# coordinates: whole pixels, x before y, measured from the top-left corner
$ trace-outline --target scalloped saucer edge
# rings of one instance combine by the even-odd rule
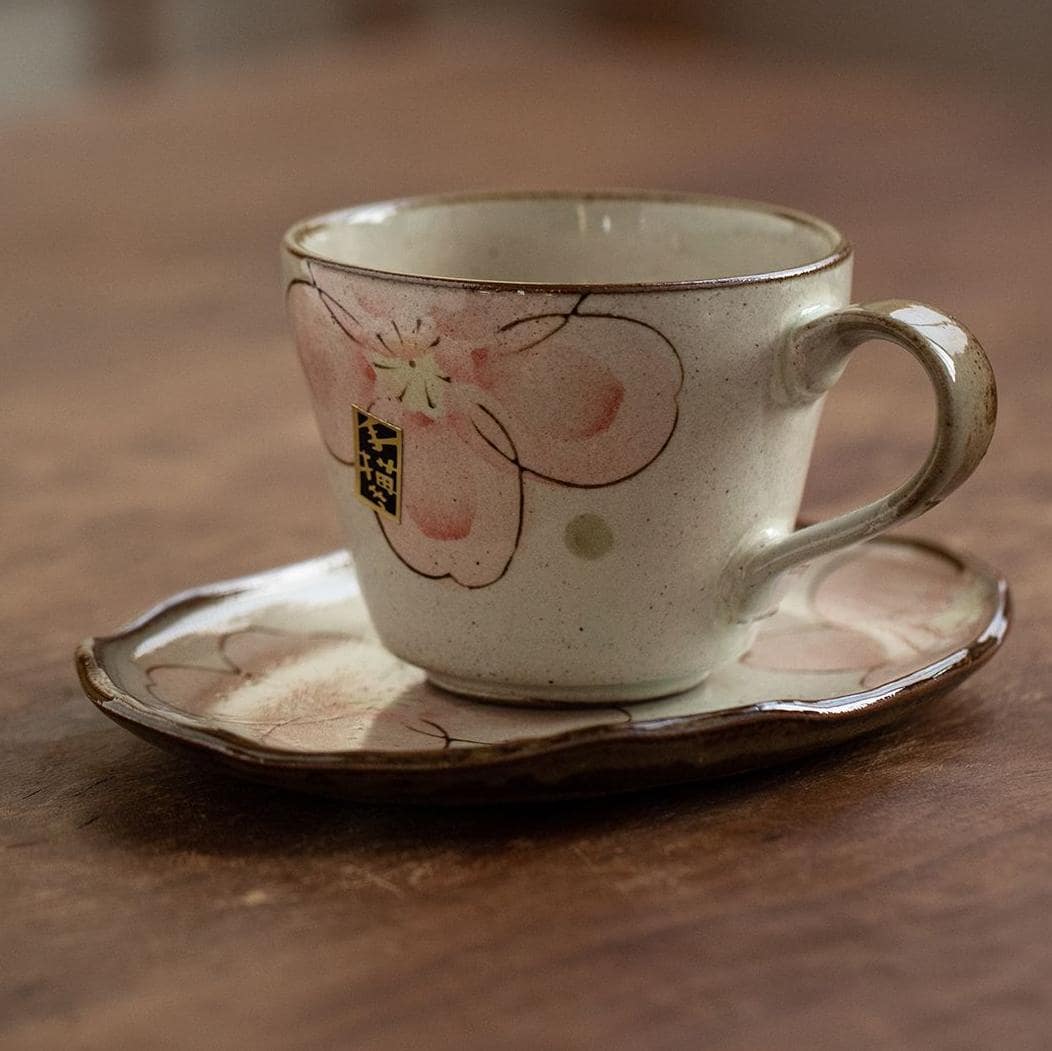
[[[776,615],[764,623],[750,652],[687,693],[640,704],[552,710],[492,705],[447,693],[382,648],[369,622],[348,555],[343,552],[179,593],[107,637],[89,638],[77,650],[77,669],[86,694],[103,713],[150,742],[211,761],[240,775],[305,791],[372,801],[487,802],[596,795],[732,774],[790,759],[870,732],[949,690],[988,660],[1004,640],[1011,616],[1007,583],[980,563],[929,542],[892,537],[818,560],[795,578]]]

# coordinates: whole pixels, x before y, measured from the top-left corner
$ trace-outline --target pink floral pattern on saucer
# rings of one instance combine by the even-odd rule
[[[775,616],[763,621],[752,649],[739,661],[717,669],[701,686],[671,697],[644,703],[555,710],[487,704],[454,695],[429,684],[423,672],[386,652],[374,632],[346,557],[303,564],[303,575],[279,584],[280,569],[262,577],[259,584],[188,607],[186,612],[101,643],[100,656],[129,692],[170,714],[166,717],[218,728],[272,748],[303,752],[376,750],[395,752],[502,745],[515,740],[550,738],[567,730],[614,725],[637,726],[768,702],[826,702],[892,683],[971,645],[998,608],[998,582],[944,553],[918,544],[883,540],[820,560],[794,581]]]
[[[342,553],[178,595],[111,637],[87,640],[78,651],[78,669],[87,694],[102,711],[138,734],[256,779],[355,799],[445,802],[549,799],[618,791],[752,769],[869,732],[951,688],[992,657],[1006,634],[1010,615],[1007,584],[982,566],[922,542],[882,539],[819,560],[793,579],[777,614],[762,623],[753,650],[739,661],[719,668],[700,686],[675,696],[639,704],[553,710],[488,704],[459,697],[430,685],[423,672],[388,654],[372,629],[349,558]]]
[[[857,688],[868,688],[914,669],[920,655],[937,649],[960,632],[972,609],[968,590],[977,587],[955,560],[933,554],[905,557],[901,544],[869,544],[863,557],[846,557],[824,562],[810,571],[807,591],[788,595],[775,619],[762,631],[743,660],[752,667],[776,671],[855,675]]]
[[[525,483],[599,488],[625,480],[647,467],[668,443],[676,424],[683,366],[673,345],[660,331],[638,319],[589,311],[585,295],[552,295],[545,313],[523,316],[521,296],[459,289],[420,312],[398,288],[309,264],[309,278],[289,285],[288,305],[325,445],[336,460],[355,465],[354,404],[403,432],[402,520],[376,515],[392,551],[409,567],[427,577],[447,577],[466,587],[484,587],[502,578],[521,539]]]

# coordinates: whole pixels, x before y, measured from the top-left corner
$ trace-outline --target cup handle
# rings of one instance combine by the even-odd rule
[[[919,516],[945,498],[971,474],[984,455],[993,435],[997,402],[995,380],[986,355],[974,335],[959,322],[930,307],[905,300],[890,300],[846,307],[801,325],[791,333],[779,358],[777,383],[781,400],[803,406],[825,394],[839,378],[853,349],[871,339],[887,340],[908,350],[923,366],[934,388],[937,412],[934,442],[925,463],[909,480],[884,497],[823,522],[809,525],[786,535],[771,534],[754,543],[743,559],[736,560],[735,602],[739,621],[749,621],[766,614],[773,607],[775,583],[787,570],[832,551],[870,538],[895,525]]]

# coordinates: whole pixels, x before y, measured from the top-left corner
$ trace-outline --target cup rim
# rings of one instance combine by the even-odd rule
[[[292,224],[283,235],[282,249],[294,258],[316,262],[359,276],[424,285],[490,291],[518,290],[551,293],[606,293],[693,290],[748,286],[779,282],[810,275],[835,267],[852,257],[854,247],[835,226],[808,213],[788,207],[730,196],[671,191],[630,189],[594,190],[548,190],[527,190],[465,191],[410,196],[357,204],[315,215]],[[646,282],[517,282],[508,280],[463,278],[379,269],[342,261],[305,247],[302,240],[317,228],[342,221],[350,214],[368,209],[402,211],[416,207],[494,201],[520,201],[525,200],[560,200],[576,202],[607,200],[674,203],[723,207],[777,216],[821,232],[834,247],[822,257],[800,265],[744,275]]]

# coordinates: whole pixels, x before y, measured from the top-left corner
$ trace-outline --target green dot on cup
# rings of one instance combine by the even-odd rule
[[[586,560],[596,560],[609,552],[614,545],[614,537],[610,528],[601,516],[589,512],[575,517],[568,522],[564,532],[564,539],[566,546],[571,553]]]

